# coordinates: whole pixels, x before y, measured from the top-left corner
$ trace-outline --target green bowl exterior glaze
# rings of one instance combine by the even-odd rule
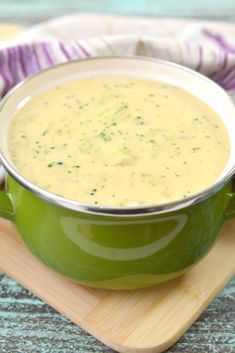
[[[234,212],[233,208],[228,211],[228,204],[230,200],[231,183],[229,183],[212,196],[192,206],[176,211],[157,215],[133,217],[128,218],[86,214],[64,208],[50,203],[35,195],[23,187],[9,176],[6,182],[8,192],[14,208],[14,215],[10,209],[9,198],[1,196],[0,215],[13,219],[18,232],[27,246],[33,254],[49,266],[72,280],[89,286],[113,289],[132,289],[150,286],[170,279],[182,274],[199,261],[209,250],[217,237],[219,229],[227,216],[232,217]]]
[[[0,192],[0,215],[12,221],[28,248],[47,265],[70,279],[89,286],[116,289],[132,289],[150,286],[170,279],[180,275],[197,263],[209,250],[217,237],[220,228],[225,220],[235,216],[235,196],[231,192],[231,179],[235,170],[235,143],[234,132],[235,110],[232,102],[226,93],[217,85],[202,75],[181,66],[159,60],[136,57],[118,57],[114,56],[84,59],[55,66],[31,77],[14,87],[2,100],[0,106],[0,160],[9,175],[6,180],[6,192]],[[11,121],[22,106],[40,92],[61,82],[104,74],[109,75],[116,75],[131,76],[148,79],[161,79],[174,84],[178,82],[180,87],[185,88],[212,107],[221,117],[227,129],[231,144],[230,157],[222,176],[206,189],[187,198],[159,205],[157,201],[155,205],[135,207],[112,208],[86,204],[66,199],[42,189],[23,177],[15,168],[9,157],[8,149],[7,134]]]

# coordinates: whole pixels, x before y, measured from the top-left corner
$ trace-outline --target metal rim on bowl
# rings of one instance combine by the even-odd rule
[[[19,174],[12,164],[8,160],[6,155],[0,149],[0,159],[4,168],[13,179],[30,191],[41,198],[53,204],[76,211],[89,214],[124,217],[142,216],[160,214],[175,211],[197,203],[207,198],[212,195],[224,186],[231,178],[235,170],[235,163],[233,166],[225,176],[212,185],[200,192],[186,198],[166,203],[141,206],[118,207],[97,205],[71,200],[49,192],[32,183]],[[221,89],[221,92],[225,92],[218,85],[206,77],[190,69],[184,67],[180,65],[165,61],[151,58],[127,56],[123,57],[119,56],[113,57],[98,57],[82,59],[78,61],[87,61],[103,59],[108,59],[112,60],[119,59],[141,60],[154,62],[175,67],[188,72],[192,75],[194,75]],[[0,114],[7,100],[27,83],[32,80],[43,72],[54,70],[59,66],[70,65],[77,62],[77,60],[60,64],[49,68],[33,75],[13,87],[3,99],[0,104]]]

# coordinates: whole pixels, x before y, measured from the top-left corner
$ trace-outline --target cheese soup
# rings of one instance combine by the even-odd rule
[[[121,77],[101,77],[103,78],[85,79],[69,82],[53,88],[34,98],[17,113],[11,125],[9,135],[9,151],[11,159],[19,173],[33,183],[48,191],[70,199],[93,204],[112,206],[132,206],[164,203],[187,197],[208,187],[219,177],[228,160],[230,149],[229,139],[226,129],[217,113],[206,104],[188,92],[178,87],[158,81]]]

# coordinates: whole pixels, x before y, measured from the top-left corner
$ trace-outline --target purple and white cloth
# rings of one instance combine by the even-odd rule
[[[198,71],[211,78],[228,91],[231,96],[235,101],[235,25],[223,23],[169,19],[130,17],[123,17],[107,15],[93,15],[81,14],[60,18],[32,27],[13,40],[6,42],[0,42],[0,97],[3,97],[10,88],[20,81],[37,72],[53,65],[71,60],[92,56],[117,55],[140,55],[172,61]]]
[[[0,95],[2,96],[15,84],[31,74],[61,62],[92,56],[109,55],[141,55],[168,60],[184,65],[207,75],[233,94],[235,90],[235,25],[223,23],[166,19],[152,19],[137,17],[124,17],[100,15],[91,15],[82,14],[55,19],[30,28],[17,38],[9,42],[0,43]]]

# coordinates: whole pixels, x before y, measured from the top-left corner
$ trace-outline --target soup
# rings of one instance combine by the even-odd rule
[[[100,77],[100,78],[77,80],[54,87],[34,98],[17,113],[11,125],[9,135],[9,151],[11,159],[19,173],[33,183],[48,191],[70,199],[93,204],[115,206],[131,206],[163,203],[185,198],[210,186],[220,175],[228,161],[230,145],[226,129],[217,113],[203,102],[183,89],[163,82],[123,77]]]

